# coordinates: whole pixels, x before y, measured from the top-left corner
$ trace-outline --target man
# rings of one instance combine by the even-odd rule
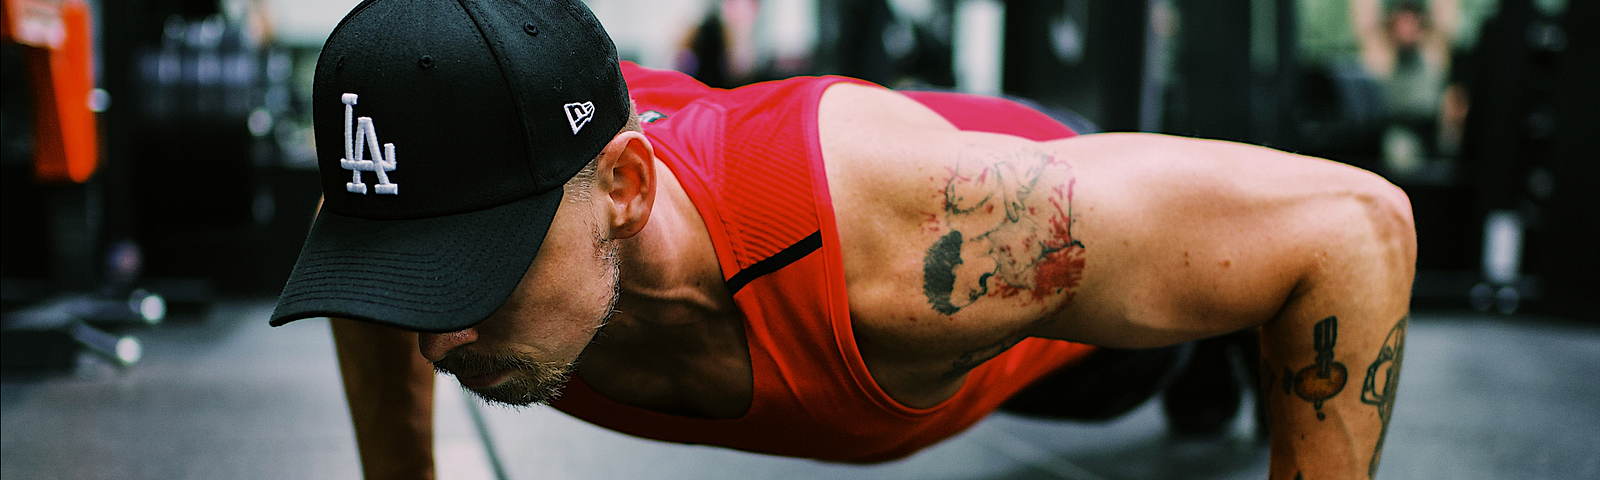
[[[332,34],[318,62],[313,98],[325,203],[274,314],[273,325],[308,317],[330,316],[364,467],[373,478],[431,477],[431,405],[434,367],[488,400],[517,405],[542,402],[599,425],[651,438],[837,461],[870,462],[902,457],[960,431],[1016,395],[1093,376],[1123,349],[1165,346],[1260,326],[1272,418],[1272,474],[1279,478],[1354,478],[1375,473],[1398,377],[1415,251],[1409,205],[1401,191],[1365,171],[1258,147],[1144,134],[1078,136],[1036,112],[996,99],[946,94],[902,94],[844,78],[800,78],[730,90],[710,89],[678,74],[618,64],[612,43],[585,7],[572,1],[374,0],[357,7]],[[1052,388],[1068,406],[1108,395],[1094,388]]]

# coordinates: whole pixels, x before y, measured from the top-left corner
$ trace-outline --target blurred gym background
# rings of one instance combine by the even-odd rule
[[[1146,131],[1243,141],[1340,161],[1377,172],[1409,192],[1420,243],[1411,354],[1382,474],[1390,478],[1595,478],[1600,475],[1600,306],[1595,299],[1600,260],[1600,157],[1592,148],[1600,104],[1600,1],[1577,0],[589,0],[626,61],[683,71],[713,86],[729,87],[802,74],[845,74],[901,89],[940,89],[1009,96],[1037,106],[1081,131]],[[359,471],[326,326],[309,321],[269,330],[265,318],[296,257],[319,195],[308,101],[319,46],[355,0],[4,0],[0,120],[0,285],[3,289],[3,477],[9,478],[351,478]],[[643,441],[594,429],[553,412],[483,410],[443,380],[440,395],[438,460],[444,478],[1262,478],[1266,462],[1245,394],[1222,437],[1198,441],[1169,438],[1154,406],[1108,425],[1055,424],[997,415],[960,437],[904,461],[873,467],[842,466]]]

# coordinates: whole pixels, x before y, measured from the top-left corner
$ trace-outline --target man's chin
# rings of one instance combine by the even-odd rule
[[[540,362],[509,355],[494,357],[460,354],[435,363],[437,371],[454,375],[461,385],[487,402],[516,407],[547,403],[557,397],[574,370],[574,363]],[[479,375],[462,376],[458,372],[492,372]]]
[[[480,398],[489,403],[512,407],[525,407],[540,404],[547,404],[559,397],[561,389],[565,384],[565,377],[558,382],[531,384],[524,379],[518,378],[512,378],[492,387],[482,388],[466,388]]]
[[[471,392],[486,403],[490,404],[516,408],[527,407],[535,405],[547,405],[550,399],[535,398],[519,395],[506,395],[491,391],[472,389],[466,389]]]

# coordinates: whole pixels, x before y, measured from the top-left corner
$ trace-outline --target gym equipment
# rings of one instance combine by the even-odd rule
[[[142,345],[135,337],[110,333],[105,330],[128,325],[157,325],[166,317],[166,304],[161,296],[142,290],[135,290],[125,300],[91,295],[68,295],[6,313],[0,319],[3,330],[0,364],[7,368],[52,369],[71,369],[76,363],[77,353],[85,349],[124,367],[137,363],[142,356]]]
[[[66,319],[79,320],[89,324],[106,325],[131,324],[158,325],[164,320],[167,311],[165,299],[160,295],[140,289],[132,292],[125,300],[94,295],[66,295],[28,307],[4,314],[8,325],[27,326],[62,322]]]
[[[1600,17],[1600,1],[1570,1],[1560,23],[1566,33],[1552,96],[1559,99],[1552,107],[1552,142],[1547,170],[1535,169],[1528,177],[1531,195],[1548,206],[1539,216],[1543,228],[1538,249],[1529,252],[1526,259],[1529,270],[1540,273],[1542,292],[1540,304],[1530,307],[1543,313],[1600,321],[1600,315],[1594,307],[1595,272],[1600,270],[1600,251],[1594,248],[1600,241],[1600,190],[1593,187],[1596,178],[1600,178],[1600,162],[1596,162],[1592,136],[1600,127],[1600,97],[1595,96],[1595,78],[1600,78],[1600,29],[1593,28]]]
[[[107,82],[140,94],[129,96],[111,123],[122,126],[120,142],[107,142],[126,153],[117,159],[126,191],[125,216],[136,220],[126,227],[126,236],[137,241],[145,257],[146,276],[151,282],[176,280],[205,284],[203,290],[277,291],[288,274],[316,203],[316,193],[289,195],[280,180],[304,181],[315,178],[315,161],[309,170],[286,169],[282,144],[293,131],[294,105],[299,100],[291,87],[294,57],[287,51],[269,44],[240,19],[224,16],[213,1],[209,7],[193,2],[186,8],[163,2],[130,0],[105,4],[107,32],[118,32],[125,41],[106,50]]]
[[[1248,393],[1253,399],[1250,413],[1255,429],[1255,440],[1263,443],[1270,438],[1266,395],[1271,392],[1263,390],[1259,329],[1249,328],[1224,335],[1192,342],[1192,352],[1162,393],[1161,403],[1169,432],[1175,436],[1191,438],[1217,438],[1228,435],[1243,406],[1243,396]]]
[[[166,302],[161,296],[131,287],[138,275],[143,258],[136,244],[115,241],[107,251],[105,269],[111,282],[99,277],[96,260],[104,221],[102,189],[90,180],[101,162],[95,114],[109,107],[109,93],[94,88],[92,22],[87,1],[6,0],[0,4],[0,35],[7,43],[7,64],[18,56],[29,80],[24,105],[7,104],[7,141],[12,139],[11,120],[15,111],[32,109],[29,121],[16,123],[31,132],[25,155],[21,148],[12,157],[31,157],[31,175],[21,174],[22,161],[7,161],[7,249],[19,247],[16,257],[7,256],[4,300],[8,309],[18,302],[27,304],[0,314],[0,341],[3,345],[3,365],[8,368],[71,368],[84,348],[123,366],[135,364],[143,354],[139,341],[131,336],[109,333],[104,329],[154,325],[166,317]],[[12,241],[31,233],[42,233],[43,242]],[[99,294],[66,293],[47,298],[54,291],[80,292],[98,288]],[[23,90],[7,79],[8,97]],[[27,256],[42,257],[33,261],[13,261]],[[48,279],[28,280],[41,274]]]
[[[107,102],[103,91],[94,96],[92,24],[87,3],[82,0],[49,1],[33,0],[5,0],[0,9],[0,39],[23,46],[34,96],[33,147],[37,179],[45,183],[85,182],[94,171],[98,162],[98,149],[94,110]]]
[[[1500,2],[1496,15],[1485,23],[1465,75],[1471,106],[1465,119],[1461,162],[1463,179],[1475,195],[1474,221],[1481,222],[1481,254],[1476,283],[1468,291],[1470,304],[1482,312],[1492,308],[1504,314],[1530,308],[1582,318],[1600,318],[1593,310],[1593,272],[1598,263],[1591,243],[1596,237],[1597,202],[1592,185],[1595,171],[1591,137],[1594,126],[1594,7],[1591,1],[1554,6],[1531,0],[1507,0]]]

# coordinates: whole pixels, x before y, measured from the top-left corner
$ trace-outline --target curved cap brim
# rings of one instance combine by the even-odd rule
[[[372,220],[340,215],[324,210],[316,220],[271,318],[272,327],[300,319],[316,317],[348,318],[392,326],[412,331],[441,333],[465,329],[487,318],[506,300],[524,276],[537,253],[561,200],[562,188],[492,208],[453,215],[407,220]]]

